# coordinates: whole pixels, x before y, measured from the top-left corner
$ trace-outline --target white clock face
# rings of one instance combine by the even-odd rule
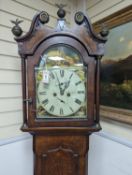
[[[45,83],[41,81],[39,84],[37,92],[38,94],[38,98],[39,102],[41,105],[47,112],[48,113],[54,116],[63,117],[69,116],[74,114],[84,105],[85,101],[86,91],[84,82],[83,82],[77,74],[73,70],[69,69],[50,69],[49,72],[49,78],[48,83]]]

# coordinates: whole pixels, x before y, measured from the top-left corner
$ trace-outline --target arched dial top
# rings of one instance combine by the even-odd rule
[[[87,69],[83,64],[82,59],[80,54],[77,50],[70,46],[66,45],[56,45],[54,46],[53,46],[48,49],[41,55],[39,65],[35,67],[36,85],[36,94],[37,98],[36,99],[37,118],[48,118],[46,119],[55,118],[79,118],[84,119],[87,117],[86,100],[87,85],[86,74]]]

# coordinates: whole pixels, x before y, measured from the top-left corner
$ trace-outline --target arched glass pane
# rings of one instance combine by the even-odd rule
[[[82,58],[80,54],[77,50],[72,47],[65,45],[56,45],[52,47],[51,47],[44,52],[40,59],[39,65],[35,67],[36,83],[36,102],[37,118],[86,118],[86,88],[87,84],[86,77],[86,69],[83,64]]]

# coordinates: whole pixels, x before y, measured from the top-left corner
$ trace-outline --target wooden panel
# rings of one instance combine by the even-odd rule
[[[73,154],[72,150],[68,149],[65,149],[61,148],[63,149],[50,150],[52,151],[48,154],[50,155],[43,155],[42,165],[44,168],[42,170],[42,175],[56,175],[60,174],[67,175],[74,175],[74,174],[78,175],[79,172],[77,171],[78,169],[78,160],[76,156],[74,156],[74,152]],[[49,165],[53,165],[50,167],[49,169]]]
[[[20,16],[20,13],[14,15],[13,12],[14,9],[14,13],[16,9],[16,6],[12,7],[13,8],[12,13],[11,10],[11,1],[1,1],[0,8],[0,60],[0,138],[4,138],[17,136],[17,135],[21,134],[20,130],[20,126],[22,122],[22,109],[21,88],[21,74],[20,72],[21,68],[20,63],[21,61],[17,53],[18,52],[18,48],[13,38],[15,38],[14,37],[11,32],[12,22],[11,24],[10,20],[14,20]],[[28,30],[28,29],[30,25],[30,21],[28,20],[24,20],[24,23],[20,26],[22,26],[24,31]],[[18,84],[15,83],[20,83]]]
[[[21,95],[22,97],[21,88],[21,60],[18,54],[18,48],[16,43],[15,43],[13,34],[11,33],[11,29],[13,25],[10,21],[11,20],[16,20],[16,18],[19,18],[20,20],[24,20],[24,22],[20,24],[24,32],[28,31],[33,17],[38,11],[44,10],[48,12],[51,16],[50,17],[50,21],[51,22],[46,25],[53,28],[56,24],[56,17],[55,19],[57,8],[52,5],[52,4],[38,0],[22,0],[24,1],[16,0],[0,0],[0,138],[4,138],[11,137],[21,134],[20,127],[22,120],[22,102]],[[68,21],[70,19],[70,15],[68,12],[67,17]],[[69,9],[68,6],[67,9]]]
[[[45,2],[40,0],[35,1],[37,0],[22,0],[24,1],[18,0],[12,0],[14,1],[19,4],[19,3],[23,5],[28,7],[37,11],[46,11],[50,14],[49,15],[55,18],[59,18],[57,16],[57,12],[58,8],[55,6],[55,2],[54,0],[54,5],[50,5],[49,3],[46,3],[50,1]],[[70,17],[69,13],[67,13],[66,18],[67,19],[71,18]]]
[[[70,0],[63,0],[63,4],[66,4],[67,6],[66,5],[65,9],[67,13],[71,13],[71,4]],[[56,0],[52,1],[54,0],[41,0],[44,2],[54,6],[56,4],[60,3],[60,1]]]
[[[28,7],[24,6],[22,6],[22,5],[15,2],[11,0],[1,0],[1,9],[5,11],[9,12],[13,14],[15,14],[27,19],[32,19],[32,18],[37,11]]]
[[[19,136],[17,135],[22,135],[23,134],[20,129],[21,125],[22,124],[15,124],[17,125],[13,125],[6,127],[4,127],[0,128],[0,139],[4,139]]]
[[[0,69],[16,70],[21,70],[21,62],[20,58],[15,58],[8,56],[0,55]]]
[[[8,98],[15,97],[21,97],[22,96],[22,92],[21,88],[22,88],[20,84],[0,84],[0,98],[4,98],[7,97],[5,98],[10,97]]]
[[[131,0],[113,0],[108,3],[108,2],[104,0],[102,1],[101,2],[96,4],[96,5],[89,9],[87,9],[87,12],[90,17],[92,22],[95,22],[107,16],[109,16],[109,15],[118,11],[121,9],[122,9],[132,4]]]
[[[94,7],[98,4],[102,2],[100,1],[104,1],[102,0],[87,0],[87,9],[85,10],[89,10],[89,9]]]
[[[20,18],[18,19],[23,20],[25,21],[19,25],[22,27],[23,31],[28,31],[31,23],[31,20],[27,20],[22,18],[22,17],[15,15],[9,13],[11,12],[6,11],[8,12],[5,12],[1,10],[0,11],[0,25],[5,26],[6,26],[11,29],[13,25],[10,20],[16,20],[16,18]],[[11,32],[12,36],[13,38],[13,35]]]
[[[0,26],[0,39],[8,41],[14,42],[14,37],[11,32],[11,29],[8,28],[3,26]]]
[[[35,136],[34,139],[34,148],[36,159],[37,160],[35,166],[35,175],[57,175],[61,174],[66,175],[84,175],[88,173],[86,173],[87,167],[87,156],[89,141],[89,137],[87,136],[77,136],[70,135],[72,136],[68,136],[64,135],[66,136]]]
[[[10,20],[16,20],[16,18],[19,18],[19,19],[24,21],[19,25],[21,26],[23,31],[24,31],[24,33],[28,31],[29,31],[29,30],[31,23],[31,19],[25,19],[24,17],[24,20],[22,16],[20,17],[19,14],[10,14],[10,12],[6,11],[4,11],[0,10],[0,26],[6,27],[10,29],[9,30],[11,31],[11,29],[13,25]],[[50,23],[47,24],[48,27],[55,27],[56,23],[56,20],[51,17],[50,19]],[[11,38],[8,38],[8,40],[14,41],[13,37],[14,37],[12,33],[10,32],[10,34],[9,34]]]
[[[103,12],[104,9],[107,9],[114,6],[115,5],[123,1],[124,0],[114,0],[110,1],[110,3],[107,2],[109,1],[104,0],[103,1],[99,1],[101,2],[97,4],[96,3],[95,1],[95,5],[88,9],[88,11],[91,17],[92,17],[102,12]]]
[[[9,42],[11,43],[4,41],[0,41],[0,54],[12,56],[18,56],[18,48],[16,43],[15,42],[13,43]]]
[[[9,99],[11,98],[8,98],[4,99],[0,99],[0,112],[12,111],[17,110],[21,110],[22,108],[22,99],[20,98],[16,98],[12,99],[14,98]]]
[[[24,6],[23,5],[10,0],[2,0],[1,6],[0,9],[4,10],[5,12],[9,12],[14,15],[17,15],[18,18],[19,16],[23,18],[25,21],[25,19],[27,20],[31,20],[36,13],[38,13],[38,10],[35,10],[31,8]],[[56,19],[52,17],[50,19],[50,23],[46,24],[49,26],[54,27],[56,23]],[[48,12],[47,10],[49,9],[46,9],[47,13]]]
[[[22,111],[12,111],[14,112],[0,113],[0,127],[6,127],[10,125],[14,125],[22,123]]]
[[[21,72],[17,71],[10,71],[4,70],[0,70],[0,83],[9,83],[7,84],[12,83],[21,83]]]

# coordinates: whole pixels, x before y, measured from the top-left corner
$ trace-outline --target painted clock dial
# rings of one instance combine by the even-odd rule
[[[61,45],[52,47],[45,52],[41,57],[39,65],[35,68],[36,78],[36,93],[37,99],[36,97],[37,118],[86,118],[87,113],[86,104],[86,93],[87,83],[85,73],[86,73],[86,69],[83,65],[81,56],[79,54],[74,48],[67,46],[59,46]]]
[[[57,69],[53,70],[49,70],[49,83],[45,86],[43,82],[40,83],[38,87],[38,97],[40,102],[45,110],[50,114],[57,116],[68,116],[73,114],[77,112],[80,108],[82,104],[85,100],[85,87],[84,83],[74,71],[67,69]]]

